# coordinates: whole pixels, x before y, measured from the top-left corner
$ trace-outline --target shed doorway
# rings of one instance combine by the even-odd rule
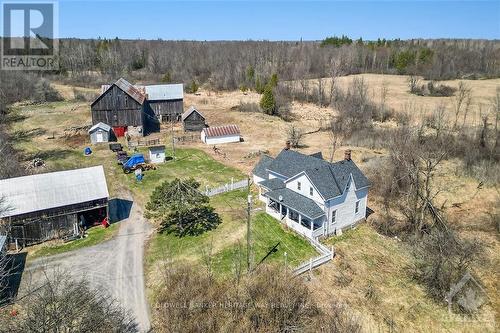
[[[96,142],[100,143],[104,142],[103,133],[100,129],[96,134]]]

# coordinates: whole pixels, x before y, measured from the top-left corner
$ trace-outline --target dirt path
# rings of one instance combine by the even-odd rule
[[[76,277],[85,277],[92,286],[105,291],[118,300],[124,308],[129,310],[135,317],[139,325],[141,332],[147,332],[150,328],[149,309],[146,299],[143,266],[144,244],[152,229],[148,222],[144,219],[142,211],[138,204],[134,203],[131,209],[130,215],[127,219],[122,221],[117,235],[111,240],[94,246],[66,253],[45,258],[41,258],[27,263],[27,267],[23,275],[23,280],[19,295],[23,294],[27,285],[33,285],[42,278],[43,270],[49,271],[55,269],[61,269],[69,272]]]

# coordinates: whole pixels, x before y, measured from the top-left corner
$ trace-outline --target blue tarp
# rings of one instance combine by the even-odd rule
[[[143,155],[141,154],[134,154],[136,155],[132,155],[124,164],[123,167],[126,168],[132,168],[136,165],[138,164],[145,163],[145,160]]]

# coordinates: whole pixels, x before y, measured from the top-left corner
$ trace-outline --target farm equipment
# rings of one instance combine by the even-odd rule
[[[129,160],[129,156],[128,156],[127,152],[123,151],[117,151],[117,156],[116,154],[117,161],[119,165],[122,165]]]
[[[110,143],[109,145],[109,149],[114,152],[118,152],[123,150],[123,146],[119,143]]]
[[[123,162],[123,169],[124,173],[128,174],[137,169],[140,169],[144,171],[147,170],[155,170],[156,168],[157,167],[152,164],[146,163],[146,162],[143,155],[141,154],[135,154],[130,157],[124,164]]]

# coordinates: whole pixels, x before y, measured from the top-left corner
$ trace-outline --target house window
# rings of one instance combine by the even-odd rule
[[[355,208],[355,213],[356,215],[359,211],[359,207],[360,201],[358,201],[360,200],[356,201]]]
[[[313,196],[314,192],[313,187],[310,187],[310,192],[309,190],[310,196]]]
[[[335,209],[332,213],[331,219],[331,223],[334,224],[336,221],[336,211]]]
[[[301,190],[301,183],[299,182],[297,182],[297,190]]]

